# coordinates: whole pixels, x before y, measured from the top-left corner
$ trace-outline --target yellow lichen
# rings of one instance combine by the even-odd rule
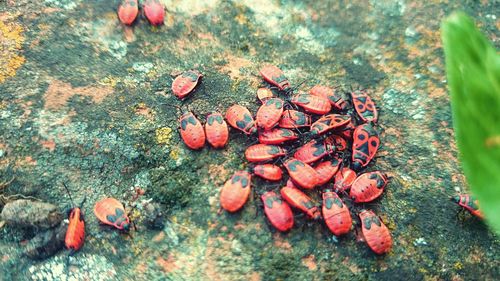
[[[156,130],[156,140],[157,144],[169,144],[170,140],[172,137],[172,129],[168,127],[164,127]]]
[[[1,101],[0,104],[0,110],[2,110],[6,109],[8,104],[7,103],[6,101]]]
[[[100,80],[99,83],[100,85],[109,86],[114,88],[116,85],[118,81],[118,79],[112,76],[107,76]]]
[[[141,216],[141,214],[139,210],[137,209],[132,210],[129,214],[129,219],[132,221],[138,221]]]
[[[24,37],[22,36],[23,30],[21,26],[14,24],[7,24],[0,20],[0,83],[4,82],[6,79],[15,75],[18,68],[25,62],[25,58],[18,53],[22,50],[22,45],[24,41]]]
[[[243,14],[239,14],[235,17],[235,21],[239,23],[240,25],[244,25],[248,23],[248,19],[245,15],[245,14],[241,13]]]
[[[178,148],[175,148],[171,150],[170,154],[170,158],[174,160],[175,161],[180,158],[179,157],[180,152]]]

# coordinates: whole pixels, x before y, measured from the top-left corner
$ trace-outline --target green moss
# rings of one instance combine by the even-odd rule
[[[198,181],[194,179],[193,173],[181,169],[177,170],[170,170],[163,167],[152,169],[150,175],[151,184],[153,187],[151,193],[156,202],[160,202],[166,205],[168,210],[177,209],[185,206],[190,202],[194,187],[198,185]]]
[[[295,256],[293,253],[285,253],[281,251],[275,251],[268,249],[262,249],[260,259],[256,263],[257,269],[262,272],[262,281],[273,280],[312,280],[313,276],[308,274],[308,272],[305,267],[301,262],[300,257]]]

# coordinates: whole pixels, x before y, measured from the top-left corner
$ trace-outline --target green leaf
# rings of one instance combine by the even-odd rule
[[[463,170],[472,192],[479,200],[481,209],[484,213],[488,223],[496,233],[500,235],[500,57],[494,47],[476,27],[473,21],[463,13],[455,13],[446,19],[442,25],[442,37],[444,48],[449,89],[451,93],[451,100],[454,128]]]

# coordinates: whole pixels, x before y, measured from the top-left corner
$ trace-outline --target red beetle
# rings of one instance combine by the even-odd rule
[[[264,204],[264,211],[267,217],[273,226],[277,229],[282,232],[286,232],[292,228],[294,224],[294,219],[292,211],[289,205],[284,201],[273,191],[269,191],[260,196]]]
[[[120,5],[118,9],[118,15],[119,19],[122,23],[126,25],[130,25],[134,22],[137,17],[139,11],[138,6],[138,1],[136,0],[123,0]]]
[[[322,196],[323,200],[322,214],[326,224],[329,229],[334,235],[339,236],[345,234],[349,232],[352,226],[352,219],[349,210],[336,193],[329,189],[325,189]]]
[[[260,73],[264,80],[269,83],[279,88],[279,90],[287,90],[290,88],[290,84],[288,80],[283,73],[279,68],[273,65],[268,65],[263,67],[260,71]]]
[[[299,94],[292,97],[291,102],[301,107],[305,110],[312,113],[322,115],[327,113],[331,111],[331,106],[328,99],[324,98],[320,96],[315,96],[307,94]]]
[[[235,212],[242,208],[247,201],[251,191],[251,176],[248,172],[244,171],[236,171],[228,181],[226,182],[221,190],[220,197],[220,203],[222,208],[230,212]]]
[[[335,110],[343,110],[346,108],[347,104],[342,97],[338,94],[336,94],[334,89],[326,86],[316,85],[312,88],[311,88],[309,92],[311,95],[320,96],[328,99],[330,103]]]
[[[346,150],[347,148],[347,141],[342,137],[338,135],[329,135],[325,140],[325,142],[327,145],[334,146],[336,151],[341,152]]]
[[[284,166],[287,170],[291,179],[298,185],[303,188],[308,189],[312,189],[318,184],[318,180],[319,176],[315,169],[303,162],[294,158],[289,158],[284,162]]]
[[[225,117],[229,124],[234,128],[242,131],[246,134],[249,135],[257,132],[256,124],[249,110],[245,107],[238,105],[232,105],[227,111]]]
[[[361,220],[362,226],[362,232],[365,241],[372,250],[377,254],[383,254],[389,252],[392,247],[392,240],[389,229],[385,225],[377,215],[370,210],[363,210],[358,214]]]
[[[73,207],[70,211],[68,218],[69,222],[65,237],[65,244],[66,248],[71,250],[71,254],[79,250],[83,246],[85,238],[85,225],[84,216],[81,209],[85,201],[85,197],[79,207]],[[68,188],[64,182],[63,184],[73,204],[74,205],[71,195]]]
[[[335,152],[335,146],[331,146],[320,140],[314,139],[304,145],[297,149],[297,150],[294,154],[295,158],[308,164],[315,162],[327,155]]]
[[[365,173],[359,176],[352,184],[350,192],[350,197],[357,203],[363,203],[370,202],[374,200],[380,196],[383,192],[388,182],[387,176],[383,173],[379,171]]]
[[[335,176],[334,183],[334,188],[335,192],[342,192],[351,188],[352,183],[356,180],[357,176],[355,171],[352,170],[348,167],[344,167],[337,172]]]
[[[183,140],[186,145],[190,148],[194,150],[200,149],[204,146],[206,137],[205,136],[205,132],[199,120],[195,117],[193,113],[187,112],[181,116],[180,121],[180,133]]]
[[[261,106],[257,112],[256,116],[256,120],[257,126],[262,128],[265,130],[269,130],[276,126],[280,120],[283,112],[283,100],[276,98],[270,98]]]
[[[276,165],[272,164],[259,164],[261,165],[256,165],[253,170],[255,174],[256,175],[261,177],[267,180],[274,181],[280,181],[282,178],[282,171],[280,167]]]
[[[380,140],[377,132],[371,123],[366,123],[356,127],[353,136],[352,163],[353,170],[358,170],[362,168],[367,166],[374,157],[378,149],[380,144]]]
[[[257,91],[257,96],[260,101],[264,104],[266,100],[274,97],[274,95],[270,88],[259,88]]]
[[[317,220],[321,218],[320,210],[318,208],[314,203],[311,198],[304,193],[300,190],[298,188],[294,187],[292,183],[287,183],[287,186],[283,187],[280,192],[283,199],[287,202],[293,207],[297,208],[305,213],[311,218]]]
[[[160,25],[164,23],[164,18],[165,12],[164,7],[160,2],[159,0],[145,0],[143,4],[143,11],[145,16],[151,24],[156,26]]]
[[[337,129],[346,126],[351,120],[350,116],[345,115],[333,114],[328,114],[330,115],[325,115],[320,118],[315,122],[312,124],[310,132],[313,136],[322,134],[330,130]]]
[[[246,149],[245,154],[245,156],[249,162],[261,162],[271,160],[277,157],[284,156],[287,152],[282,148],[278,146],[272,145],[260,144],[257,144],[250,146]]]
[[[298,138],[297,134],[293,131],[289,129],[281,128],[275,128],[275,129],[267,131],[260,132],[259,135],[259,142],[263,144],[281,144],[284,142],[288,141],[297,140]]]
[[[106,198],[97,202],[94,207],[94,213],[101,223],[107,224],[112,226],[120,230],[129,231],[130,227],[130,221],[127,215],[123,206],[119,201],[114,198]]]
[[[220,148],[224,147],[227,143],[229,138],[229,134],[228,127],[222,115],[218,112],[214,112],[207,116],[207,122],[205,125],[205,130],[207,141],[215,148]]]
[[[479,204],[477,199],[471,195],[467,194],[460,194],[451,198],[451,200],[468,211],[472,214],[480,218],[480,219],[484,219],[484,215],[483,214],[479,208]]]
[[[71,250],[73,252],[77,251],[83,246],[85,238],[85,223],[83,214],[80,207],[75,207],[71,209],[69,216],[69,222],[67,231],[65,237],[65,244],[66,248]]]
[[[318,185],[323,185],[325,184],[332,179],[332,178],[337,172],[341,163],[342,162],[335,158],[334,159],[325,161],[320,163],[314,168],[318,174],[319,175],[318,180]]]
[[[378,113],[374,103],[366,91],[357,90],[351,93],[353,104],[356,111],[361,119],[365,122],[377,122],[378,117]]]
[[[175,96],[182,100],[188,96],[192,92],[199,82],[200,78],[202,78],[202,74],[195,70],[189,70],[184,72],[180,75],[175,78],[172,84],[172,91]]]
[[[311,125],[311,116],[308,115],[302,112],[294,110],[284,110],[284,111],[281,118],[279,122],[279,126],[283,128],[292,129],[294,129],[304,127],[310,127]]]

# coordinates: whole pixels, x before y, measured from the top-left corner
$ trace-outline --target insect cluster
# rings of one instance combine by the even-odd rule
[[[369,203],[381,196],[388,182],[388,176],[380,171],[363,172],[373,160],[381,142],[376,127],[378,113],[374,103],[366,91],[356,90],[350,93],[351,99],[347,100],[332,88],[318,84],[305,93],[293,88],[283,72],[277,66],[269,65],[260,69],[260,75],[270,86],[257,89],[257,98],[262,103],[254,117],[246,107],[237,104],[230,106],[225,113],[225,120],[219,112],[208,115],[205,126],[189,111],[180,116],[180,134],[185,144],[192,149],[202,149],[206,140],[215,148],[223,148],[229,140],[228,125],[251,138],[256,138],[258,143],[246,148],[245,157],[252,167],[248,170],[236,171],[220,190],[220,206],[229,213],[239,211],[250,198],[253,175],[270,182],[279,182],[282,187],[279,192],[270,185],[255,192],[261,197],[266,217],[277,230],[285,232],[294,226],[293,208],[306,214],[310,219],[323,221],[336,237],[348,233],[352,227],[351,209],[354,210],[354,204],[349,208],[339,196],[349,191],[346,201],[354,203]],[[358,214],[365,242],[376,254],[384,254],[392,248],[392,239],[389,231],[380,218],[372,210],[360,210]],[[202,76],[198,71],[190,70],[174,79],[171,90],[179,99],[183,99],[193,91]],[[322,204],[318,205],[313,199],[316,193],[321,193]]]

